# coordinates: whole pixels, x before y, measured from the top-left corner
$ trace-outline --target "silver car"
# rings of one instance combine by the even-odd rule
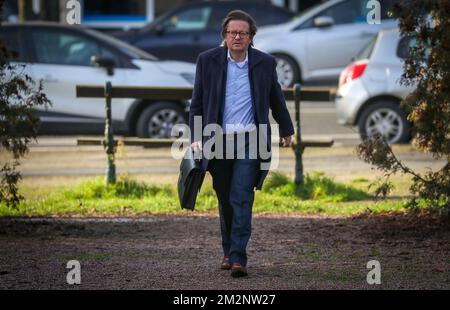
[[[413,43],[412,39],[405,37],[401,37],[399,32],[397,28],[389,30],[383,30],[361,51],[356,60],[344,69],[339,77],[339,86],[335,101],[337,112],[338,123],[342,125],[358,126],[361,138],[372,136],[377,133],[384,135],[389,143],[406,143],[411,139],[410,131],[411,125],[407,118],[407,113],[400,107],[400,103],[414,88],[413,86],[407,87],[399,83],[403,70],[404,59],[408,56],[409,48]]]
[[[277,72],[280,83],[283,87],[290,87],[296,82],[330,81],[337,82],[339,74],[350,62],[353,57],[382,29],[397,27],[397,21],[390,17],[389,11],[396,0],[389,0],[377,1],[379,10],[378,23],[372,22],[373,12],[367,0],[330,0],[308,9],[290,22],[274,26],[261,27],[255,37],[255,47],[271,54],[277,59]]]
[[[38,114],[41,121],[40,134],[100,134],[104,132],[105,106],[104,99],[94,98],[76,98],[76,85],[104,85],[108,80],[115,86],[192,87],[194,82],[195,64],[176,61],[160,61],[153,56],[109,36],[86,28],[45,22],[32,22],[28,23],[4,25],[0,26],[0,38],[12,49],[19,53],[18,57],[12,61],[19,64],[27,64],[25,71],[35,81],[42,80],[44,91],[53,104],[47,109],[39,108]],[[117,98],[113,100],[112,116],[114,133],[132,136],[159,138],[170,138],[173,125],[187,123],[187,110],[189,102],[180,100],[172,101],[146,100],[130,98]]]

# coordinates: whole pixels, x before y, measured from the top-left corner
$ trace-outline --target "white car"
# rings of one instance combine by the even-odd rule
[[[380,12],[380,24],[368,23],[368,14],[372,19],[371,8],[367,8],[368,0],[330,0],[309,9],[291,21],[280,25],[274,26],[261,27],[255,37],[255,47],[271,54],[277,59],[277,71],[280,83],[284,87],[290,87],[296,82],[325,81],[332,81],[337,82],[338,77],[343,68],[350,63],[352,58],[382,29],[397,26],[397,21],[388,18],[388,11],[396,0],[383,0],[379,6]]]
[[[19,53],[19,57],[13,60],[16,63],[27,63],[26,72],[35,80],[43,80],[44,90],[53,105],[47,110],[38,110],[42,124],[40,133],[61,133],[76,134],[103,133],[106,113],[104,99],[76,98],[76,85],[105,85],[106,81],[111,81],[113,86],[193,87],[195,71],[195,64],[176,61],[160,61],[151,55],[127,44],[104,34],[77,26],[64,26],[57,23],[31,23],[4,25],[0,26],[0,38],[12,49]],[[184,101],[162,102],[149,100],[127,99],[113,99],[112,116],[114,133],[144,137],[169,137],[174,124],[186,123],[188,102]]]
[[[414,86],[404,86],[399,83],[403,70],[404,59],[408,56],[410,46],[414,44],[413,39],[406,37],[402,38],[397,28],[389,30],[383,30],[362,50],[356,61],[350,64],[341,74],[339,80],[339,87],[337,91],[335,101],[337,113],[338,123],[342,125],[358,126],[361,138],[380,133],[385,137],[389,143],[407,143],[411,137],[410,131],[411,125],[407,118],[407,113],[400,106],[401,100],[414,90]]]

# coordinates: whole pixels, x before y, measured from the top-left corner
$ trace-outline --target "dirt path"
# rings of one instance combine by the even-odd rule
[[[433,217],[403,216],[365,216],[354,218],[342,218],[294,216],[256,215],[253,221],[253,234],[249,244],[249,278],[231,279],[229,272],[219,270],[218,265],[221,259],[221,254],[218,218],[214,215],[197,215],[191,216],[180,215],[158,216],[137,219],[55,220],[36,219],[32,220],[18,220],[0,219],[0,289],[221,289],[385,289],[450,289],[450,226]],[[81,262],[81,285],[71,286],[66,283],[67,262],[74,259]],[[369,269],[365,266],[369,260],[378,260],[381,265],[381,285],[368,285],[366,279]]]

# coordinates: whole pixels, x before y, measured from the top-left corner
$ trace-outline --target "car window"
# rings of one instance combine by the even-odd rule
[[[370,59],[372,53],[378,37],[378,35],[375,35],[369,43],[365,46],[364,47],[355,58],[355,60]]]
[[[114,60],[116,66],[121,67],[124,65],[121,57],[118,56],[117,53],[116,53],[108,48],[106,48],[102,46],[100,46],[99,56],[103,56]]]
[[[405,36],[407,37],[402,37],[399,42],[397,48],[397,55],[398,57],[403,59],[410,58],[411,56],[411,48],[418,47],[418,44],[416,38],[409,36]],[[431,48],[432,47],[428,46],[425,51],[424,58],[427,60],[431,52]]]
[[[335,25],[346,24],[357,22],[366,21],[365,7],[366,1],[356,0],[349,0],[331,7],[321,13],[320,16],[328,16],[333,18]]]
[[[213,30],[217,31],[218,34],[220,34],[222,23],[227,14],[232,10],[232,7],[228,6],[220,5],[222,6],[215,6],[211,14],[211,16],[208,27],[209,28]]]
[[[381,5],[381,18],[382,20],[389,19],[393,18],[392,11],[393,6],[400,0],[384,0]]]
[[[332,6],[322,11],[298,26],[295,30],[311,28],[314,27],[314,18],[321,16],[325,16],[332,17],[334,21],[334,25],[348,24],[349,23],[358,22],[362,19],[361,8],[362,2],[367,2],[360,0],[351,0],[342,2]]]
[[[86,20],[109,16],[113,17],[118,16],[129,17],[129,19],[138,19],[145,18],[142,12],[145,12],[146,1],[138,0],[116,1],[99,0],[95,1],[83,1],[83,19]]]
[[[281,24],[287,22],[293,18],[293,15],[287,12],[279,11],[274,11],[268,16],[270,17],[269,22],[271,24]]]
[[[82,36],[74,34],[62,32],[37,30],[38,31],[32,31],[32,37],[35,48],[36,61],[40,63],[71,65],[91,66],[91,57],[95,55],[102,55],[102,50],[99,45],[94,41]]]
[[[262,26],[274,24],[279,24],[283,23],[287,21],[292,17],[288,13],[284,13],[283,11],[276,10],[272,10],[269,12],[270,7],[259,5],[260,6],[255,6],[250,10],[258,26]]]
[[[82,65],[86,66],[90,65],[91,56],[100,54],[100,48],[98,44],[83,37],[71,34],[52,31],[40,31],[32,31],[32,37],[35,47],[36,61],[40,63],[73,65]]]
[[[220,6],[216,5],[213,9],[208,27],[209,28],[215,30],[220,33],[223,20],[230,11],[237,8],[241,9],[247,12],[255,19],[257,26],[261,26],[284,23],[291,19],[293,15],[287,11],[286,13],[282,10],[273,9],[273,7],[265,5],[255,5],[251,3],[239,3],[239,6],[229,4]]]
[[[171,32],[181,31],[196,30],[200,30],[205,29],[208,23],[211,13],[211,6],[201,7],[194,8],[179,12],[171,16],[163,22],[163,26],[166,32]]]
[[[367,4],[369,0],[349,0],[337,4],[317,14],[297,27],[296,29],[304,29],[314,27],[313,22],[316,17],[323,16],[328,16],[334,18],[334,24],[337,25],[365,22],[363,23],[367,22],[367,16],[372,9],[371,7],[367,8]],[[391,18],[391,7],[399,0],[387,0],[380,3],[381,16],[381,20]]]
[[[90,36],[92,36],[98,40],[109,46],[113,46],[118,49],[128,57],[126,58],[151,60],[152,61],[158,60],[156,57],[125,42],[108,35],[102,33],[91,29],[84,29]]]
[[[2,28],[4,29],[0,29],[0,38],[9,51],[15,52],[14,56],[12,60],[20,62],[24,62],[26,61],[24,53],[24,41],[19,39],[19,31],[16,29],[8,29]]]

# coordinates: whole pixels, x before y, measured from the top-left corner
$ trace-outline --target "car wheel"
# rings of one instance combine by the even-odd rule
[[[168,103],[155,103],[145,108],[142,112],[138,120],[137,127],[137,133],[139,137],[150,138],[170,138],[172,129],[175,124],[184,124],[186,123],[183,109],[174,103],[166,102]]]
[[[373,136],[378,133],[383,135],[389,144],[396,143],[408,143],[410,139],[410,129],[411,127],[407,117],[406,113],[397,103],[389,101],[383,101],[372,104],[363,111],[358,123],[360,134],[362,139]]]
[[[278,80],[283,88],[292,87],[296,83],[300,81],[300,76],[298,66],[294,60],[290,57],[285,55],[275,54],[274,55],[277,63],[276,72],[277,70]]]

